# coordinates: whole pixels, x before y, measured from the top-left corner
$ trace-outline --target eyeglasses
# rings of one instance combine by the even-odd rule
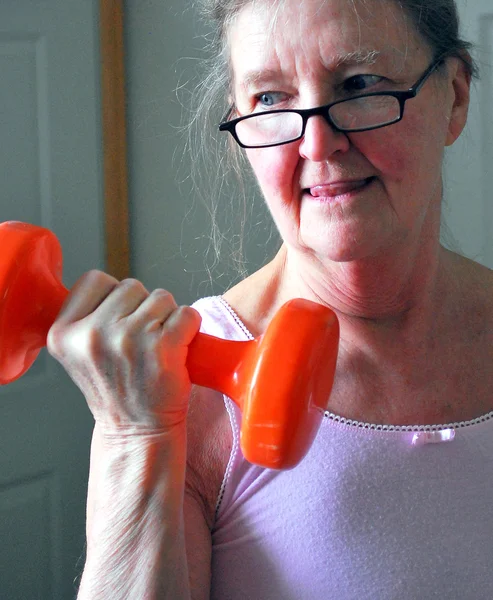
[[[364,94],[310,109],[274,110],[251,114],[220,123],[219,131],[228,131],[242,148],[264,148],[286,144],[299,140],[304,136],[307,123],[309,118],[316,115],[321,115],[334,130],[345,133],[367,131],[389,126],[402,120],[406,101],[417,96],[426,81],[444,60],[443,57],[432,64],[408,91],[389,91]]]

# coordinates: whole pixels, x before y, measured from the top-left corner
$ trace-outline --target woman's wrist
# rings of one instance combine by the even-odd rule
[[[164,451],[172,452],[177,450],[184,444],[186,444],[186,419],[184,421],[170,428],[143,427],[142,425],[137,425],[129,424],[111,428],[97,423],[95,427],[95,435],[99,436],[101,442],[100,446],[101,450],[113,451],[132,452],[138,449],[145,451],[146,448],[154,447],[162,447]]]
[[[96,426],[91,453],[91,469],[88,493],[88,505],[91,509],[91,521],[98,522],[98,513],[112,511],[118,506],[122,511],[129,510],[131,504],[137,504],[145,511],[148,504],[166,503],[168,510],[181,508],[183,496],[186,461],[186,429],[185,425],[172,431],[136,432],[124,431],[108,432]],[[88,521],[88,531],[95,524]]]
[[[93,443],[88,498],[87,543],[87,559],[81,589],[88,588],[96,598],[99,590],[115,583],[113,579],[116,573],[123,591],[121,597],[140,597],[138,589],[162,589],[162,586],[187,585],[187,568],[184,544],[183,501],[186,455],[186,428],[182,427],[171,431],[141,434],[94,431],[97,438]]]

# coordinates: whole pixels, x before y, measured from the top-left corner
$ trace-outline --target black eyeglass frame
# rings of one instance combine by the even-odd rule
[[[412,87],[405,91],[388,91],[368,93],[355,96],[310,109],[283,109],[267,111],[238,117],[234,119],[220,123],[219,128],[220,131],[228,131],[242,148],[265,148],[278,146],[288,144],[302,139],[305,133],[307,123],[309,118],[316,115],[322,116],[331,127],[336,131],[344,133],[354,133],[380,129],[394,124],[402,120],[406,101],[416,97],[426,81],[432,74],[444,61],[444,57],[442,56],[431,64]],[[390,96],[395,98],[399,101],[400,109],[400,116],[394,120],[387,123],[363,128],[340,128],[335,124],[330,116],[329,112],[332,107],[342,103],[368,97],[376,97],[379,96]],[[239,122],[256,117],[281,113],[295,113],[301,116],[303,120],[301,134],[297,137],[286,141],[263,145],[245,145],[239,139],[236,132],[236,126]],[[234,108],[231,107],[228,112],[229,115]]]

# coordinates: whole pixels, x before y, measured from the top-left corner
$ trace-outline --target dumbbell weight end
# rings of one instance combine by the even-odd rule
[[[48,331],[55,320],[68,294],[68,290],[61,284],[62,266],[62,252],[59,242],[48,230],[18,222],[1,223],[0,298],[0,385],[8,384],[22,376],[31,366],[46,343]]]

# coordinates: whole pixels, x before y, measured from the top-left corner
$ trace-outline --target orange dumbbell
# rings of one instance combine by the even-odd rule
[[[224,340],[202,333],[197,334],[189,347],[187,366],[191,381],[195,384],[217,390],[229,396],[242,409],[241,447],[245,458],[254,464],[275,469],[291,469],[305,456],[314,439],[326,408],[333,382],[339,342],[339,328],[336,314],[328,308],[304,299],[295,299],[286,303],[273,318],[264,334],[252,341],[243,342]],[[69,293],[61,283],[62,255],[60,244],[54,234],[47,229],[17,222],[0,223],[0,384],[10,383],[26,372],[46,342],[48,332]]]

